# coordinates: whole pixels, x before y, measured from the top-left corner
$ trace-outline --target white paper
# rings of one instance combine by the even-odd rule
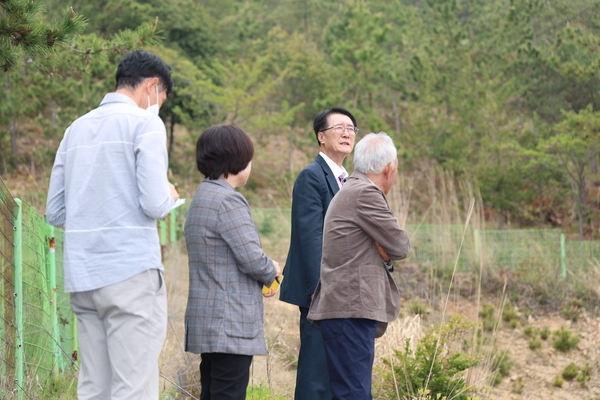
[[[174,204],[171,210],[172,210],[180,206],[185,203],[185,199],[184,199],[181,198],[177,200]]]

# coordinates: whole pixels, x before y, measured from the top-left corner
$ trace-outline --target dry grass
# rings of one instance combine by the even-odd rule
[[[180,245],[167,249],[164,255],[165,259],[165,277],[168,293],[168,322],[167,335],[159,361],[161,378],[161,391],[166,394],[174,392],[174,388],[182,393],[188,392],[199,398],[199,356],[184,351],[184,318],[187,302],[188,284],[189,280],[188,273],[187,257],[184,250],[179,246],[184,246],[180,241]]]
[[[159,362],[161,378],[161,398],[168,399],[178,396],[182,398],[199,398],[199,355],[184,352],[184,319],[188,289],[188,262],[182,242],[177,246],[167,249],[165,256],[166,279],[168,292],[168,325],[167,336]],[[295,363],[299,346],[298,323],[299,313],[297,307],[281,302],[276,298],[265,299],[265,332],[269,355],[254,357],[249,386],[264,386],[285,397],[292,396],[295,378]]]
[[[393,362],[394,349],[403,350],[408,338],[413,352],[426,326],[438,324],[446,319],[446,315],[463,314],[473,321],[480,321],[483,276],[489,273],[485,242],[479,242],[477,250],[467,255],[477,269],[469,272],[457,271],[457,261],[464,241],[474,241],[471,230],[486,228],[479,195],[466,180],[433,168],[426,168],[409,177],[400,175],[388,199],[401,225],[417,224],[417,232],[409,232],[410,237],[417,237],[420,224],[463,225],[463,232],[460,238],[442,232],[438,239],[446,250],[449,258],[438,265],[424,266],[401,263],[397,266],[399,277],[406,273],[405,267],[417,270],[425,290],[415,296],[428,305],[428,312],[423,316],[404,316],[390,324],[387,333],[376,341],[376,355],[373,384],[377,385],[381,368],[391,368],[382,362],[383,357]],[[296,307],[281,302],[274,298],[265,300],[265,332],[269,353],[268,357],[255,357],[251,372],[250,386],[266,386],[283,398],[293,398],[299,340],[298,335],[298,311]],[[174,393],[177,385],[197,396],[199,374],[198,369],[199,357],[183,352],[183,316],[187,299],[187,259],[183,248],[168,249],[166,256],[167,280],[169,292],[169,331],[161,359],[161,368],[164,399]],[[485,301],[495,304],[497,324],[482,342],[475,331],[463,352],[482,357],[480,364],[467,372],[467,382],[479,390],[480,397],[498,399],[511,398],[510,386],[506,396],[490,394],[500,389],[490,387],[488,381],[493,372],[495,354],[514,346],[516,331],[505,332],[502,328],[501,311],[510,296],[509,288],[515,283],[510,275],[502,275],[498,279],[498,292]],[[289,215],[279,209],[262,228],[271,233],[262,235],[262,244],[268,254],[283,266],[289,244]],[[581,282],[600,294],[597,283],[600,269],[598,261],[589,268],[589,276],[579,278]],[[403,300],[403,310],[407,310],[408,303],[416,297],[410,296]],[[416,214],[409,211],[414,205],[425,210]],[[531,378],[533,383],[541,384],[538,378]],[[504,386],[516,384],[508,381]],[[526,352],[526,341],[522,345]],[[527,354],[516,354],[525,358]],[[519,374],[511,370],[511,375]]]

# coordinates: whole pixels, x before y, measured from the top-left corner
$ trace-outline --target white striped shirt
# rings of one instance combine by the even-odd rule
[[[116,93],[109,93],[104,98],[99,107],[76,120],[66,131],[60,144],[52,171],[46,209],[47,222],[65,229],[64,267],[65,271],[65,292],[74,292],[92,290],[120,282],[148,269],[162,269],[159,239],[155,220],[168,214],[174,203],[171,197],[167,175],[168,163],[165,125],[159,117],[141,108],[128,96]]]

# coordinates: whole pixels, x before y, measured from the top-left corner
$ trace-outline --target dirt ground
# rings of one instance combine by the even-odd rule
[[[514,329],[506,324],[496,332],[491,345],[498,351],[507,350],[512,363],[508,376],[497,387],[490,387],[485,383],[490,372],[477,367],[470,376],[471,383],[481,386],[479,398],[497,400],[536,399],[579,400],[600,399],[600,318],[589,316],[584,312],[576,323],[571,323],[559,315],[522,316],[521,323]],[[166,277],[169,297],[169,329],[160,362],[162,393],[164,399],[183,398],[186,391],[198,398],[198,356],[184,353],[183,348],[183,322],[188,288],[187,259],[180,250],[168,250],[165,256]],[[270,355],[263,357],[254,357],[249,385],[270,387],[280,398],[293,399],[295,368],[299,344],[298,323],[299,313],[296,307],[282,302],[275,298],[265,299],[265,333]],[[393,348],[403,348],[406,338],[418,339],[425,328],[441,319],[441,310],[431,309],[422,317],[409,314],[407,305],[409,300],[404,299],[404,316],[392,323],[384,337],[376,341],[376,366],[382,366],[381,357],[389,357]],[[552,348],[551,339],[541,341],[541,347],[531,351],[523,330],[528,326],[540,329],[546,327],[552,331],[565,326],[581,338],[577,348],[564,354]],[[476,301],[458,296],[450,296],[444,317],[445,321],[453,314],[460,313],[472,320],[477,320],[478,311]],[[587,365],[591,369],[590,380],[583,385],[575,381],[565,381],[561,389],[553,385],[553,381],[569,363],[574,363],[581,368]],[[398,274],[402,273],[401,265]]]

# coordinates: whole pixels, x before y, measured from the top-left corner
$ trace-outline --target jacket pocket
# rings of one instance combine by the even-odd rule
[[[385,284],[386,274],[384,273],[383,266],[365,265],[364,264],[359,267],[360,287],[360,297],[362,305],[369,310],[382,310],[385,306],[385,297],[386,293],[385,288]]]
[[[227,336],[237,338],[252,339],[257,337],[261,331],[263,320],[263,307],[262,296],[259,292],[258,296],[254,294],[238,294],[234,297],[226,297],[226,301],[227,305],[225,310],[224,331]]]

